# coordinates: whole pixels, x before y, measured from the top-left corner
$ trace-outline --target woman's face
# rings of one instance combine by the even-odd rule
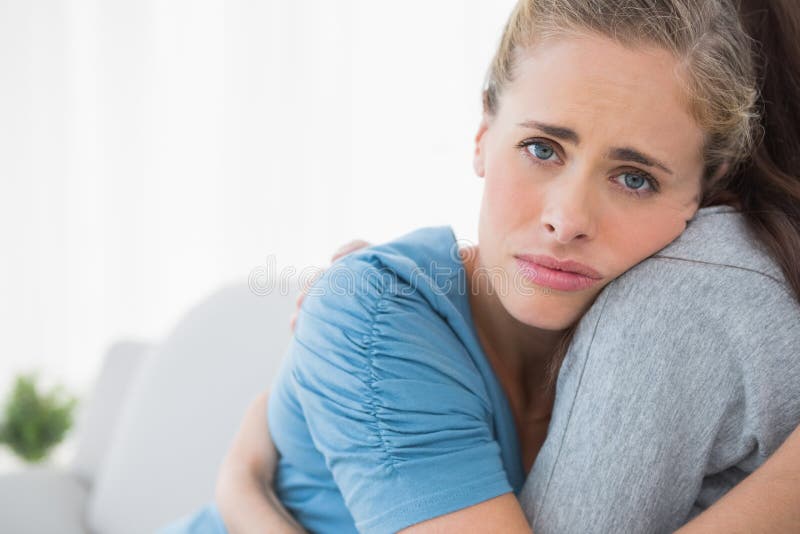
[[[703,134],[689,114],[675,71],[677,62],[666,50],[631,50],[598,36],[564,38],[543,43],[519,55],[514,81],[501,93],[496,115],[483,119],[476,139],[475,170],[485,181],[479,227],[480,268],[504,275],[508,289],[495,288],[506,311],[527,325],[552,330],[564,329],[584,314],[604,285],[676,239],[697,210],[700,191]],[[593,286],[581,289],[552,289],[540,282],[543,278],[530,265],[517,259],[521,255],[544,255],[586,264],[600,274]]]

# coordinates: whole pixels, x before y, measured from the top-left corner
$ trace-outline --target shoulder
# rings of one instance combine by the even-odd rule
[[[368,384],[390,376],[415,377],[438,383],[460,381],[482,392],[481,376],[467,315],[458,294],[458,281],[463,275],[463,268],[452,257],[455,240],[450,227],[432,227],[417,230],[388,243],[366,248],[345,256],[328,269],[312,287],[299,312],[294,337],[295,368],[308,374],[358,378]],[[347,370],[343,376],[338,370]]]
[[[766,247],[751,230],[743,213],[730,206],[721,205],[704,208],[698,211],[680,236],[649,259],[672,265],[685,264],[695,264],[690,267],[696,272],[706,272],[710,278],[718,274],[725,276],[737,270],[741,273],[748,272],[752,275],[750,283],[766,286],[778,285],[789,291],[789,287],[785,280],[780,268],[770,256]]]
[[[584,318],[594,316],[599,330],[593,333],[593,345],[596,349],[601,340],[619,348],[620,340],[655,357],[646,364],[653,365],[661,362],[679,374],[692,372],[695,376],[727,373],[749,379],[759,376],[750,372],[757,368],[770,369],[800,379],[800,363],[795,355],[800,353],[800,308],[781,271],[760,243],[749,232],[739,213],[717,213],[698,219],[675,242],[638,264],[609,284]],[[602,350],[598,353],[612,358],[612,350]],[[623,357],[631,352],[615,350],[616,356]]]
[[[384,282],[397,280],[406,284],[420,284],[423,289],[428,285],[438,288],[441,292],[449,288],[449,283],[459,272],[462,266],[458,252],[458,243],[451,227],[446,226],[420,228],[385,243],[363,248],[344,257],[332,266],[331,274],[346,272],[361,274],[370,274],[379,272],[385,276],[380,279]]]
[[[796,386],[800,377],[800,307],[768,255],[750,234],[739,215],[718,213],[698,219],[676,242],[632,268],[606,286],[579,324],[558,379],[564,388],[590,391],[613,388],[614,392],[606,396],[604,405],[618,416],[627,404],[637,398],[639,405],[671,407],[661,413],[668,418],[680,413],[683,421],[701,423],[703,433],[725,421],[729,429],[745,423],[767,441],[764,450],[771,450],[777,438],[800,420],[800,395]],[[661,421],[649,411],[650,421]],[[645,411],[626,412],[632,417]]]
[[[800,414],[800,396],[795,385],[800,377],[800,307],[768,255],[748,232],[740,214],[720,209],[695,220],[679,239],[609,283],[580,321],[558,379],[565,387],[606,388],[613,384],[622,404],[637,395],[642,402],[669,407],[699,421],[698,413],[714,413],[710,421],[743,414],[742,409],[779,413],[795,423]],[[760,413],[747,414],[749,418],[761,417]],[[590,365],[591,373],[582,373]],[[784,406],[779,410],[767,407]]]
[[[667,347],[674,350],[675,344],[684,342],[689,346],[702,347],[713,340],[717,354],[726,349],[729,354],[744,354],[767,341],[791,340],[800,344],[800,308],[780,268],[770,256],[766,248],[750,230],[743,215],[730,206],[714,206],[699,210],[684,232],[665,248],[630,269],[604,288],[603,322],[614,327],[624,327],[633,317],[637,318],[637,331],[648,332],[650,343],[662,339]]]
[[[393,302],[401,301],[422,316],[442,312],[452,300],[459,276],[463,277],[463,269],[460,263],[454,234],[449,226],[421,228],[388,242],[364,248],[344,256],[327,269],[309,290],[300,314],[313,315],[326,314],[332,320],[337,311],[356,319],[373,318],[384,307]]]

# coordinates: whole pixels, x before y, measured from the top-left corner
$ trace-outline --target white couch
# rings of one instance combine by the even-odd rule
[[[145,533],[191,512],[212,500],[217,468],[252,397],[269,387],[290,338],[289,320],[297,293],[292,283],[287,291],[253,291],[245,282],[225,287],[191,309],[158,345],[126,340],[109,348],[92,396],[85,407],[80,428],[78,451],[67,469],[41,468],[0,476],[0,533],[29,534],[112,534]]]

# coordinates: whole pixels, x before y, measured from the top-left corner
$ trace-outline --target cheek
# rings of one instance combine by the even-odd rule
[[[601,230],[608,238],[609,247],[613,260],[617,265],[617,270],[620,274],[665,247],[680,235],[685,228],[685,219],[683,215],[672,210],[663,211],[655,210],[647,210],[636,213],[620,213],[608,219]]]
[[[524,167],[525,162],[515,157],[508,157],[500,161],[494,160],[494,165],[486,169],[483,197],[482,216],[492,228],[512,228],[525,223],[536,213],[537,207],[541,200],[541,196],[535,187],[531,187],[529,170]]]

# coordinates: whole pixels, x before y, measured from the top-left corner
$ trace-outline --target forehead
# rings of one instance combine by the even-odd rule
[[[504,107],[509,119],[517,122],[533,120],[569,127],[577,132],[584,144],[630,144],[647,150],[667,159],[675,160],[675,150],[685,158],[693,157],[696,163],[701,160],[703,133],[691,116],[678,62],[668,51],[654,48],[628,48],[602,37],[586,36],[570,36],[542,42],[521,52],[515,64],[514,80],[502,95],[501,114]]]

